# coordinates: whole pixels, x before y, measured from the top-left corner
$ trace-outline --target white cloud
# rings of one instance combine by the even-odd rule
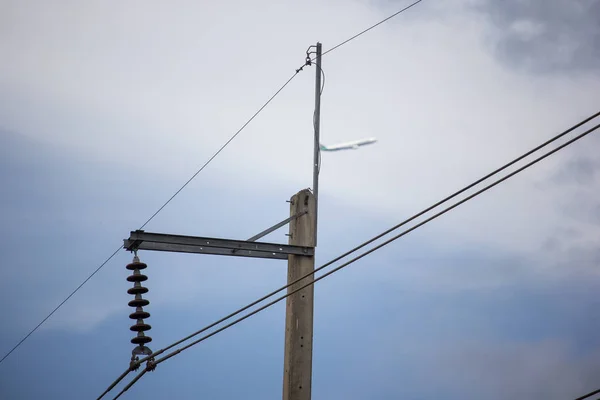
[[[302,63],[306,47],[320,40],[325,50],[382,18],[385,11],[363,1],[335,1],[328,2],[276,3],[266,1],[226,3],[204,2],[148,3],[64,2],[40,3],[34,8],[23,2],[5,2],[0,39],[0,91],[0,117],[7,128],[63,146],[66,150],[138,172],[152,186],[155,174],[183,183]],[[455,2],[453,10],[426,15],[418,6],[323,58],[326,83],[322,103],[322,141],[329,142],[377,135],[380,143],[360,151],[323,155],[321,193],[397,221],[477,178],[593,112],[600,99],[600,84],[591,76],[527,76],[500,66],[486,46],[487,23]],[[578,222],[565,215],[560,205],[572,199],[571,192],[547,182],[565,160],[588,148],[581,142],[424,228],[422,234],[439,233],[444,246],[481,244],[510,252],[537,252],[551,235],[560,229],[573,229],[585,238],[597,234],[598,226]],[[282,94],[204,172],[220,178],[224,185],[239,185],[239,196],[280,190],[282,199],[289,197],[291,191],[311,185],[313,84],[314,68],[305,68]],[[194,189],[193,184],[180,196],[201,195],[214,200],[219,194]],[[174,216],[186,220],[187,210]]]

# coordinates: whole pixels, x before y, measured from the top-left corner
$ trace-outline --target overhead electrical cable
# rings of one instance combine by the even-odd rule
[[[592,396],[596,394],[600,393],[600,389],[598,389],[575,399],[576,400],[583,400]]]
[[[297,69],[293,75],[253,114],[251,118],[246,121],[227,141],[183,184],[163,205],[144,222],[139,229],[142,229],[150,222],[199,174],[246,128],[246,126],[256,118],[266,107],[294,78],[302,69]],[[122,248],[121,244],[106,260],[102,263],[74,290],[38,324],[10,350],[0,361],[0,364],[41,326],[47,320],[60,308],[76,293],[118,253]]]
[[[404,8],[385,18],[377,23],[347,39],[323,53],[322,52],[322,56],[331,52],[335,50],[360,36],[385,22],[406,11],[415,5],[421,2],[423,0],[419,0],[415,2]],[[321,161],[321,152],[319,148],[318,170],[320,173]],[[321,68],[321,72],[323,76],[323,83],[321,89],[321,94],[324,88],[325,80],[325,75],[323,70]],[[112,387],[118,383],[127,374],[127,370],[124,374],[124,376],[117,380],[117,382],[113,383]],[[173,199],[171,197],[156,214]],[[156,215],[154,215],[143,225],[145,226]],[[296,74],[303,69],[303,66],[296,70]],[[317,58],[311,59],[307,57],[311,62]],[[280,91],[287,85],[288,81],[280,90]],[[290,80],[291,81],[295,75],[294,74]],[[174,197],[183,187],[173,196]],[[314,123],[314,115],[313,117],[313,125]],[[109,392],[112,389],[108,389]],[[104,394],[100,396],[101,398]],[[239,312],[244,311],[240,310]],[[268,100],[271,101],[272,99]]]
[[[40,322],[9,351],[4,355],[0,361],[0,364],[39,328],[43,323],[47,320],[61,307],[86,283],[105,265],[121,250],[121,245],[83,281],[78,287],[74,290],[57,306]]]
[[[237,132],[197,171],[194,175],[145,222],[139,229],[142,229],[151,221],[205,168],[238,134],[266,107],[292,80],[302,69],[301,66],[295,73]],[[120,245],[115,252],[109,257],[95,270],[49,314],[6,354],[3,357],[0,361],[1,363],[14,351],[63,305],[76,293],[98,272],[123,248]],[[424,0],[419,0],[404,8],[375,24],[337,45],[322,54],[323,55],[327,54],[367,32],[379,25],[407,10]]]
[[[456,197],[484,181],[508,168],[527,157],[535,152],[565,136],[583,125],[600,116],[600,110],[594,114],[588,117],[564,131],[551,138],[545,142],[500,167],[454,193],[441,200],[380,234],[357,246],[323,265],[310,274],[303,276],[292,282],[277,289],[247,305],[194,333],[138,361],[135,365],[137,366],[151,358],[161,354],[170,349],[192,338],[246,310],[263,301],[281,291],[297,283],[311,275],[344,258],[371,243],[394,231],[439,206]],[[113,383],[107,392],[111,390],[125,376],[122,376]],[[106,392],[98,398],[100,399]]]
[[[158,355],[171,348],[199,334],[263,301],[277,293],[299,282],[309,276],[325,268],[383,237],[418,218],[437,207],[460,195],[493,176],[505,170],[527,157],[568,134],[590,121],[600,116],[600,110],[598,112],[576,124],[534,148],[475,181],[432,205],[428,207],[372,238],[364,242],[316,269],[313,273],[305,275],[292,282],[277,289],[215,322],[212,324],[167,347],[152,354],[152,355],[138,361],[137,366],[151,357]]]
[[[342,46],[357,38],[367,32],[395,17],[404,12],[408,10],[419,3],[424,0],[418,0],[389,16],[373,25],[353,36],[336,45],[330,49],[322,53],[322,56],[332,52]]]
[[[187,345],[180,348],[153,362],[153,367],[166,360],[222,331],[227,329],[307,287],[355,262],[433,220],[501,183],[587,135],[600,128],[600,123],[592,128],[576,136],[568,141],[481,189],[397,235],[363,253],[347,262],[322,275],[310,282],[282,296],[218,329]],[[600,115],[598,112],[563,132],[489,174],[430,207],[381,234],[369,240],[318,268],[314,272],[307,274],[271,293],[191,335],[138,361],[137,365],[143,362],[163,353],[167,350],[209,329],[270,297],[276,293],[295,284],[359,249],[389,233],[401,226],[417,218],[426,212],[453,198],[486,179],[498,173],[543,147],[557,140],[570,132]],[[140,372],[119,394],[115,399],[124,393],[146,373],[147,369]],[[128,370],[115,382],[111,385],[111,389],[122,379],[127,375]],[[107,390],[100,398],[110,390]]]
[[[166,201],[139,229],[143,229],[152,219],[178,195],[194,178],[208,166],[215,157],[223,150],[243,131],[245,127],[257,117],[275,97],[277,97],[282,90],[290,83],[301,70],[296,70],[296,71],[258,110],[252,115],[235,134],[231,136],[229,140],[216,152],[213,155],[197,172],[193,174],[191,178]]]
[[[161,212],[163,208],[167,206],[196,176],[236,137],[268,104],[285,88],[302,69],[302,66],[290,78],[238,131],[197,171],[194,175],[145,222],[139,229],[141,230]],[[117,250],[95,270],[70,294],[49,314],[4,356],[0,361],[0,364],[48,319],[86,283],[110,261],[122,248],[120,245]],[[379,25],[407,10],[424,0],[419,0],[402,9],[368,28],[355,35],[325,52],[321,55],[327,54],[367,32]]]

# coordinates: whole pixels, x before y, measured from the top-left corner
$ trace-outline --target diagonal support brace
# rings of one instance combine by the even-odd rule
[[[249,242],[253,242],[259,239],[280,228],[292,221],[307,213],[309,211],[305,210],[294,215],[263,231],[252,237],[247,240]]]
[[[252,237],[247,240],[249,242],[253,242],[257,240],[282,227],[290,222],[307,213],[308,211],[304,210],[304,211],[298,213],[288,218],[269,228]],[[234,254],[239,250],[235,249],[231,251],[233,255]]]

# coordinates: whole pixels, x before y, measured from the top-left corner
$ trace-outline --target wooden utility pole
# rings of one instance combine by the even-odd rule
[[[313,313],[314,285],[311,285],[286,298],[285,345],[284,360],[283,400],[311,400],[313,329]],[[291,221],[289,225],[289,245],[314,247],[315,221],[314,217],[315,209],[315,196],[306,188],[299,192],[290,199],[290,216],[307,211],[307,213]],[[288,255],[288,284],[314,271],[315,260],[313,255]],[[314,276],[312,275],[287,288],[288,293],[314,280]]]

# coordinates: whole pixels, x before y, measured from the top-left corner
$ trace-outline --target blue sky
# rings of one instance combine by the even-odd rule
[[[401,2],[357,2],[236,4],[239,14],[231,15],[230,6],[202,3],[119,5],[119,14],[103,2],[27,6],[13,1],[0,4],[0,50],[8,56],[0,69],[0,319],[0,354],[9,350],[148,218],[302,63],[306,47],[320,39],[325,50],[405,4]],[[590,137],[436,221],[316,284],[312,398],[569,399],[599,387],[600,349],[597,289],[599,184],[598,138]],[[594,46],[580,38],[596,35],[583,1],[567,11],[556,1],[542,19],[532,9],[455,0],[444,5],[424,4],[324,58],[323,142],[376,135],[381,142],[360,151],[323,155],[317,266],[378,233],[597,110],[600,90],[594,59],[568,47]],[[289,196],[310,185],[313,69],[309,68],[145,229],[152,231],[244,239],[287,217]],[[132,256],[122,251],[0,366],[0,398],[96,398],[126,367],[132,350],[125,266]],[[277,398],[281,396],[285,306],[279,304],[158,366],[122,398]],[[148,264],[151,349],[161,348],[285,283],[285,262],[143,252],[139,257]],[[555,54],[544,35],[553,27],[564,30],[562,53]],[[284,228],[265,239],[285,243]],[[528,45],[535,57],[525,60],[523,50]]]

